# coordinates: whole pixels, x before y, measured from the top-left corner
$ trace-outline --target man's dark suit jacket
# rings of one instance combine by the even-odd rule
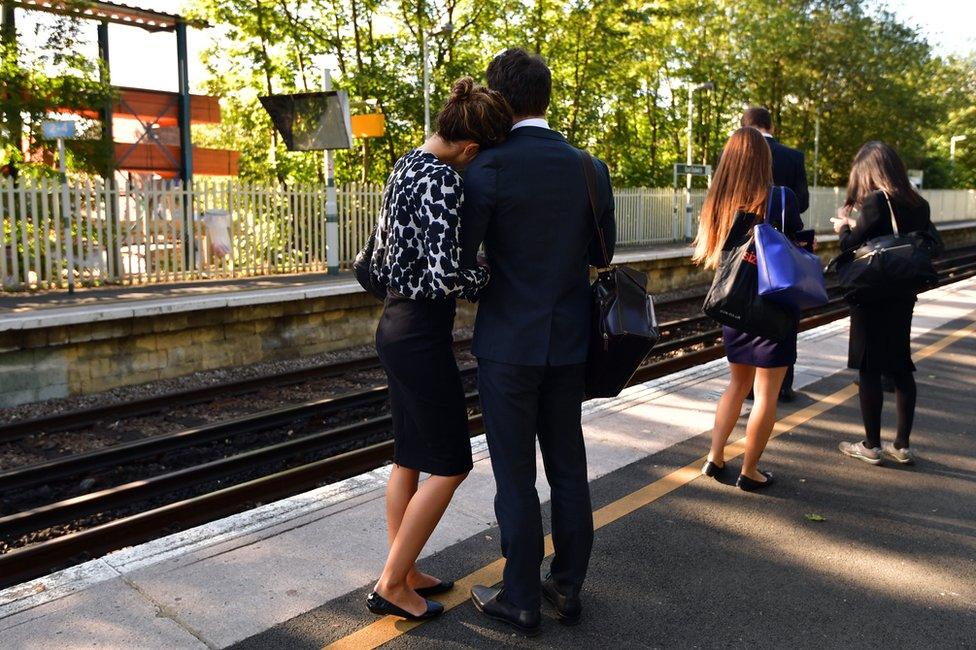
[[[764,136],[772,152],[773,180],[775,185],[790,187],[796,196],[800,213],[805,212],[809,206],[809,194],[803,153],[779,143],[774,137]]]
[[[533,366],[578,364],[586,361],[591,303],[589,291],[589,265],[602,266],[605,262],[599,249],[579,153],[561,134],[541,127],[527,126],[514,130],[504,144],[482,151],[464,173],[464,198],[461,210],[462,265],[470,268],[475,262],[475,253],[483,241],[491,270],[491,278],[480,299],[472,348],[475,357],[508,364]],[[600,222],[611,259],[615,242],[614,202],[608,169],[604,163],[596,161]]]

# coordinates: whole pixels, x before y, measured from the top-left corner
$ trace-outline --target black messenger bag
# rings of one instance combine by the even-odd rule
[[[938,275],[932,262],[944,249],[940,236],[932,223],[924,230],[900,234],[890,199],[885,191],[885,197],[888,205],[893,233],[873,238],[856,250],[843,253],[830,262],[827,270],[836,267],[840,284],[848,300],[858,303],[867,303],[884,301],[889,299],[915,295],[933,287],[938,283]]]
[[[590,154],[581,150],[580,155],[593,217],[595,232],[603,257],[603,265],[591,287],[593,308],[589,349],[586,367],[585,392],[588,398],[617,396],[628,383],[637,369],[658,340],[659,334],[652,299],[646,290],[646,274],[625,266],[611,266],[599,220],[600,213],[597,199],[596,166]]]

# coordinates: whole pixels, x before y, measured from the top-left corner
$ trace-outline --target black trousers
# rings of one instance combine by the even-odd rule
[[[555,553],[549,570],[560,590],[567,595],[578,595],[585,577],[593,542],[593,523],[581,422],[581,406],[584,396],[584,365],[556,366],[520,366],[479,359],[479,389],[487,438],[496,485],[495,510],[501,531],[502,552],[505,558],[504,583],[506,599],[520,609],[538,609],[541,604],[540,570],[544,555],[544,539],[540,503],[536,487],[536,438],[541,449],[546,476],[551,489],[552,531]]]

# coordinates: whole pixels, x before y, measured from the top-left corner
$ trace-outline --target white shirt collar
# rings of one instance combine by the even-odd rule
[[[761,132],[762,134],[765,138],[774,139],[774,135],[769,133],[763,132]]]
[[[527,118],[517,122],[513,125],[512,130],[527,126],[544,128],[546,129],[550,129],[547,120],[543,118]]]

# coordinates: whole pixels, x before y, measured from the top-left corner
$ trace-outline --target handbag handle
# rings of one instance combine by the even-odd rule
[[[893,234],[900,235],[892,204],[889,196],[886,190],[881,189],[882,192],[886,200],[888,206],[893,230]]]
[[[781,231],[786,235],[785,220],[786,218],[785,213],[786,201],[785,186],[779,186],[781,199]],[[768,220],[769,215],[772,212],[774,191],[777,186],[773,185],[770,189],[764,221]]]
[[[583,170],[588,196],[591,208],[593,223],[603,256],[603,266],[597,269],[598,272],[603,272],[611,268],[604,237],[602,229],[599,223],[597,199],[596,174],[596,167],[592,156],[585,150],[579,149],[580,162]]]

